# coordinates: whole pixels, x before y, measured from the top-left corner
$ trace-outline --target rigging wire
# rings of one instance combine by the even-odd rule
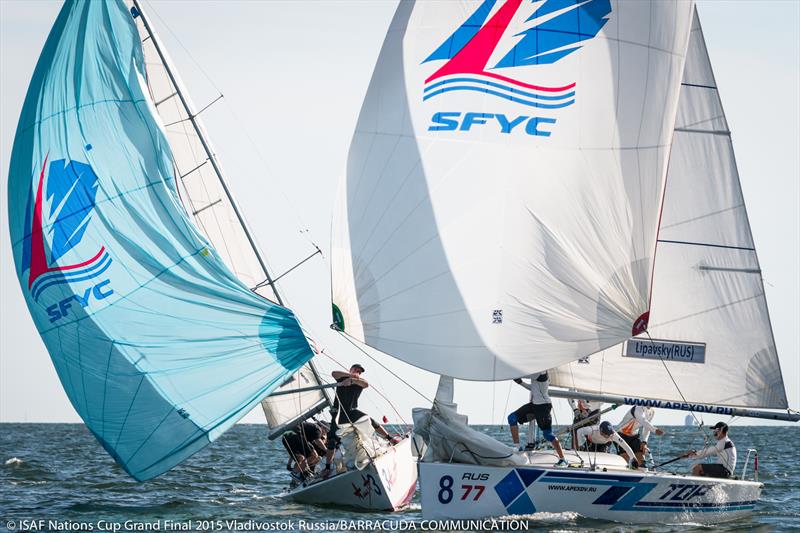
[[[408,425],[407,421],[403,417],[393,403],[381,392],[379,388],[372,386],[373,390],[387,402],[398,417],[404,425]],[[349,367],[347,367],[324,350],[324,349],[319,352],[328,358],[341,368],[346,370]],[[395,423],[391,425],[397,426]]]
[[[659,355],[659,358],[662,364],[682,399],[684,403],[688,403],[683,393],[677,383],[669,368],[666,364],[664,358]],[[699,420],[694,411],[689,411],[692,416],[697,423],[699,428],[702,432],[703,437],[705,442],[708,442],[709,436],[707,431],[704,426],[704,422],[702,420],[702,416]],[[648,330],[644,330],[652,345],[656,346]]]
[[[378,365],[391,374],[419,395],[424,399],[432,404],[433,400],[429,398],[405,380],[383,364],[358,345],[356,341],[345,332],[337,328],[333,328],[352,345]]]
[[[245,126],[246,122],[242,120],[223,96],[223,92],[200,63],[193,55],[154,7],[152,1],[142,0],[148,7],[148,11],[157,17],[161,26],[167,31],[218,94],[225,104],[229,113],[237,125],[237,130],[241,131],[253,148],[254,152],[269,176],[275,176],[266,158]],[[300,228],[299,233],[316,248],[318,247],[301,215],[301,210],[297,208],[297,204],[291,200],[281,184],[280,180],[274,179],[277,189],[289,206]]]

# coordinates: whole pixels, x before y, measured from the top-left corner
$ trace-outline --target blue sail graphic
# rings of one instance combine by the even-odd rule
[[[148,96],[142,49],[132,16],[120,1],[67,1],[59,14],[36,67],[21,114],[11,158],[8,193],[10,235],[19,279],[26,302],[72,405],[110,455],[135,479],[144,480],[161,474],[212,442],[313,356],[294,313],[253,293],[233,275],[188,217],[178,198],[171,151]]]

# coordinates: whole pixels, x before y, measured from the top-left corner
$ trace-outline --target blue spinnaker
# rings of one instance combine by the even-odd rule
[[[120,1],[67,1],[59,14],[36,67],[21,114],[11,160],[8,191],[10,233],[18,275],[29,310],[46,345],[65,390],[76,411],[113,458],[136,479],[144,480],[161,474],[214,440],[313,356],[293,312],[255,295],[233,275],[189,218],[178,197],[171,151],[146,87],[143,54],[132,15]]]

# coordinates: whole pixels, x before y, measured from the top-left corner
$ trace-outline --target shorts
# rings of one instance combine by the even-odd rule
[[[701,464],[703,475],[708,477],[723,478],[728,478],[732,475],[729,470],[721,464],[715,463],[710,464]]]
[[[294,433],[288,433],[283,436],[282,440],[283,444],[287,451],[292,456],[300,456],[309,457],[313,454],[315,450],[312,443],[302,438],[300,434]]]
[[[597,444],[587,441],[581,448],[582,451],[590,452],[605,453],[607,452],[608,444]]]
[[[630,446],[634,453],[639,453],[641,450],[642,441],[641,440],[637,433],[637,435],[630,436],[620,433],[620,437]],[[618,446],[618,454],[620,455],[625,452]]]
[[[332,418],[331,421],[327,436],[327,442],[326,446],[328,450],[335,450],[340,442],[340,440],[336,434],[338,427],[336,420],[337,420],[337,411],[331,411]],[[358,409],[354,409],[347,412],[343,412],[339,420],[345,423],[355,421],[367,415]],[[372,427],[377,430],[380,426],[374,419],[370,418]]]
[[[538,426],[542,431],[548,431],[552,429],[552,419],[551,414],[552,408],[552,404],[533,404],[529,402],[518,408],[513,414],[521,424],[528,421],[532,418],[535,419]]]

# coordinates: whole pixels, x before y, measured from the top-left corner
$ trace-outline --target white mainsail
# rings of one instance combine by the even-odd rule
[[[761,273],[742,194],[731,139],[698,17],[695,13],[680,96],[656,258],[649,333],[655,342],[640,338],[645,350],[650,346],[676,346],[675,342],[702,348],[704,362],[686,362],[689,353],[664,353],[665,361],[623,355],[629,348],[622,344],[557,369],[551,377],[552,383],[581,391],[646,397],[650,398],[749,407],[784,408],[788,405],[767,307]]]
[[[179,193],[184,207],[227,265],[251,290],[272,301],[286,306],[270,276],[268,266],[229,193],[218,160],[210,156],[214,151],[206,134],[197,107],[192,103],[175,68],[170,66],[172,62],[153,29],[142,23],[137,23],[144,53],[148,87],[162,122],[173,153]],[[261,403],[273,435],[281,432],[285,427],[319,411],[328,405],[328,400],[323,390],[313,390],[300,393],[265,398]],[[290,380],[274,392],[285,392],[293,389],[321,385],[313,363],[309,361]],[[126,4],[137,10],[142,9],[131,0]]]
[[[333,228],[332,257],[334,320],[345,333],[399,359],[430,371],[470,380],[501,380],[543,370],[616,344],[646,325],[659,212],[692,14],[692,2],[532,2],[487,0],[467,2],[401,2],[391,23],[362,108],[348,158],[347,174]]]

